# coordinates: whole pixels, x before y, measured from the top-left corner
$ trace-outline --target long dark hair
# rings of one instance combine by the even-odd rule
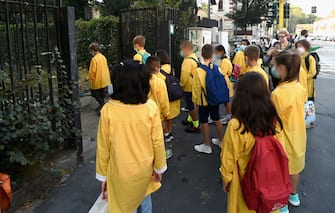
[[[276,64],[279,65],[283,65],[286,67],[287,71],[287,75],[284,81],[286,81],[290,82],[295,80],[299,80],[299,76],[301,63],[301,58],[297,52],[293,50],[285,50],[287,51],[280,52],[274,59]]]
[[[242,76],[237,85],[236,92],[232,105],[232,115],[239,120],[240,124],[239,129],[241,129],[243,124],[244,127],[241,132],[242,135],[248,132],[256,136],[276,135],[276,124],[280,124],[282,129],[282,122],[279,116],[271,99],[271,95],[263,76],[255,72],[251,72]]]
[[[151,73],[147,70],[145,66],[136,62],[131,60],[127,60],[122,64],[116,65],[112,71],[113,75],[112,82],[113,86],[113,90],[112,99],[121,101],[126,104],[143,104],[147,102],[150,89],[149,81],[151,77]]]

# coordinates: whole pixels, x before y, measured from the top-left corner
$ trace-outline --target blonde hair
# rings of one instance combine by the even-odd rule
[[[279,31],[278,36],[280,34],[284,34],[286,37],[289,36],[289,32],[285,29],[283,29]]]

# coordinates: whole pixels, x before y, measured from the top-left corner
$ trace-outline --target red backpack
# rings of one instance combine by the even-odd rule
[[[268,213],[279,209],[287,205],[290,193],[292,189],[290,180],[287,155],[279,141],[274,138],[274,136],[267,136],[263,137],[256,137],[256,140],[252,156],[248,164],[245,175],[241,182],[241,186],[244,198],[249,209],[254,210],[258,213]]]

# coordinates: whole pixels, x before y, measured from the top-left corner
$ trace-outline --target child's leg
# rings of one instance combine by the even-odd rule
[[[217,128],[218,138],[221,142],[223,139],[224,134],[223,127],[223,126],[220,120],[219,121],[215,121],[215,124]]]
[[[292,194],[296,194],[297,193],[297,189],[299,181],[299,174],[295,175],[290,175],[290,177],[292,188]]]
[[[208,123],[202,123],[201,126],[203,134],[204,140],[204,144],[208,146],[211,146],[210,139],[210,132]]]
[[[150,195],[146,197],[143,201],[138,209],[133,213],[152,213],[152,202],[151,195]]]
[[[211,119],[215,121],[215,124],[217,128],[218,135],[218,139],[221,141],[222,141],[224,133],[223,131],[223,127],[220,119],[220,110],[219,105],[215,106],[210,106],[209,108],[209,112]]]
[[[229,117],[229,115],[231,119],[231,114],[232,114],[231,109],[231,102],[229,102],[225,104],[226,111],[227,113],[227,117]]]
[[[170,119],[166,121],[167,131],[168,133],[172,133],[172,129],[173,121],[174,120]]]

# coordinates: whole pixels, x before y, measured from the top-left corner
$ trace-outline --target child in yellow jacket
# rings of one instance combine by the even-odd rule
[[[276,70],[281,79],[281,83],[277,87],[272,94],[272,98],[278,113],[282,120],[283,124],[283,140],[289,161],[289,169],[292,187],[292,193],[289,199],[290,204],[294,206],[300,206],[300,201],[297,190],[299,179],[299,175],[305,167],[306,141],[306,133],[304,111],[304,104],[307,99],[307,91],[298,81],[299,76],[301,59],[299,55],[293,52],[288,51],[284,51],[275,57],[275,64]],[[286,210],[281,212],[287,212]]]
[[[90,52],[93,57],[91,60],[89,69],[88,78],[87,76],[88,79],[91,83],[91,91],[92,97],[94,97],[99,104],[99,107],[97,108],[97,112],[99,112],[105,102],[105,98],[107,91],[108,85],[112,84],[111,83],[110,74],[107,62],[107,60],[104,55],[103,56],[100,52],[100,47],[98,43],[92,43],[89,47]]]
[[[241,186],[240,182],[245,174],[248,164],[253,152],[253,148],[255,144],[255,136],[272,134],[281,142],[281,120],[271,100],[270,92],[262,76],[258,73],[252,72],[250,73],[246,73],[238,82],[232,106],[233,112],[233,118],[228,124],[222,144],[221,159],[221,165],[220,170],[224,185],[224,191],[228,192],[228,213],[256,213],[253,211],[249,210],[243,197]]]
[[[193,89],[192,92],[192,102],[199,106],[199,120],[201,124],[202,131],[204,139],[204,143],[199,145],[195,145],[194,148],[197,152],[208,154],[211,154],[212,152],[209,127],[208,122],[209,115],[214,122],[217,128],[218,138],[211,139],[214,145],[221,146],[221,142],[223,137],[223,127],[220,118],[219,105],[214,106],[210,106],[207,101],[206,96],[207,91],[206,88],[206,72],[203,68],[198,68],[194,77]],[[212,62],[214,54],[214,49],[212,45],[207,44],[202,47],[202,56],[204,59],[204,65],[211,67],[215,65]]]
[[[135,62],[128,62],[123,65],[119,65],[115,67],[113,81],[113,89],[112,100],[105,104],[101,112],[101,116],[98,129],[97,140],[96,167],[96,177],[101,183],[103,194],[107,189],[108,197],[108,212],[131,213],[137,211],[142,212],[144,208],[150,211],[152,208],[150,195],[161,187],[162,174],[167,170],[163,135],[159,110],[156,104],[152,100],[148,99],[148,93],[150,89],[149,80],[149,75],[145,74],[144,67]]]
[[[262,68],[259,64],[258,62],[260,55],[260,51],[261,51],[259,47],[255,45],[251,45],[251,46],[246,47],[244,52],[247,64],[246,73],[251,72],[256,72],[262,75],[268,86],[269,86],[269,77],[268,75]]]
[[[317,73],[316,70],[316,61],[313,56],[309,55],[309,54],[308,50],[311,48],[311,45],[309,41],[305,40],[300,40],[296,43],[296,47],[299,52],[301,56],[301,68],[304,73],[307,77],[307,84],[308,100],[310,100],[314,101],[315,92],[314,79]],[[309,67],[307,67],[305,60],[306,59],[307,59],[309,63]]]
[[[242,75],[246,73],[246,70],[247,66],[245,62],[245,56],[244,51],[246,47],[250,45],[250,44],[249,40],[245,39],[242,39],[241,44],[238,51],[237,50],[236,54],[233,59],[233,64],[236,64],[240,66],[241,68],[241,72],[240,74]]]
[[[219,65],[221,73],[225,76],[226,83],[228,87],[229,91],[229,95],[230,99],[232,99],[234,94],[234,90],[232,82],[230,81],[230,77],[232,73],[233,67],[233,66],[229,58],[227,57],[225,48],[223,45],[219,45],[215,47],[215,60],[219,62],[218,66]],[[221,120],[223,124],[227,124],[230,120],[232,116],[231,109],[231,102],[229,102],[225,104],[226,110],[227,115]]]
[[[146,64],[146,62],[148,58],[150,55],[145,49],[145,37],[142,35],[137,35],[133,40],[134,51],[136,51],[136,53],[133,58],[134,61],[138,61],[141,64]]]

